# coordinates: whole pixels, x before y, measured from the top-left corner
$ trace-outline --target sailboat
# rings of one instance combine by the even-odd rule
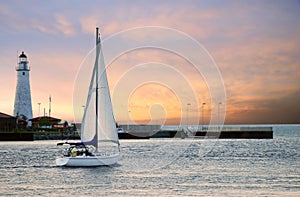
[[[118,160],[120,151],[120,147],[116,125],[114,117],[107,78],[106,71],[99,33],[99,28],[96,28],[96,58],[91,77],[86,104],[82,121],[80,136],[81,138],[81,142],[64,142],[56,144],[59,145],[67,145],[67,148],[63,152],[62,156],[56,158],[56,164],[59,166],[72,166],[85,167],[108,165],[115,164]]]

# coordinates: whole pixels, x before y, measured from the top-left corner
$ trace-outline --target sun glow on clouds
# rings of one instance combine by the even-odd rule
[[[133,122],[137,123],[160,124],[169,124],[168,120],[171,120],[182,116],[181,110],[181,103],[173,92],[167,88],[159,84],[154,83],[150,83],[141,86],[136,89],[132,94],[129,99],[129,103],[128,105],[130,118]]]
[[[196,71],[191,64],[181,57],[166,51],[158,49],[140,49],[121,56],[108,67],[108,76],[116,118],[121,122],[126,122],[128,119],[142,123],[166,122],[168,124],[180,123],[185,124],[187,116],[186,108],[188,103],[190,103],[189,115],[193,115],[193,123],[199,122],[199,106],[205,99],[208,105],[210,102],[210,96],[205,82],[202,78],[201,74]]]
[[[165,2],[152,1],[148,2],[135,2],[135,6],[125,2],[95,2],[91,4],[76,2],[71,4],[67,1],[38,2],[34,1],[19,2],[11,1],[1,1],[0,5],[1,45],[0,63],[1,75],[1,95],[0,111],[12,114],[15,86],[15,73],[14,69],[16,49],[23,49],[28,53],[31,66],[31,85],[34,113],[37,113],[37,102],[41,102],[46,109],[50,93],[53,98],[53,115],[62,116],[57,118],[72,120],[72,95],[74,78],[81,61],[93,46],[95,26],[99,26],[103,38],[128,28],[143,26],[165,26],[180,30],[194,37],[207,48],[220,68],[225,84],[227,92],[227,115],[226,120],[230,123],[250,123],[299,122],[299,116],[300,110],[298,106],[300,87],[299,57],[300,45],[299,3],[294,1],[284,2],[277,1],[272,3],[260,1],[248,2],[237,2],[227,1],[223,2],[205,1],[196,2],[192,1],[183,3],[179,1]],[[133,121],[147,121],[165,118],[167,122],[178,123],[181,117],[186,117],[186,103],[191,102],[190,114],[200,115],[202,101],[207,103],[205,113],[207,118],[216,106],[210,106],[210,95],[202,76],[198,76],[187,62],[173,56],[171,58],[160,51],[139,51],[122,55],[117,61],[112,63],[108,71],[112,95],[118,92],[130,98],[125,104],[119,105],[114,99],[116,117],[125,123],[128,119],[128,109],[132,110],[131,114]],[[146,83],[142,86],[134,86],[133,92],[125,93],[118,89],[133,80],[151,79],[151,73],[157,77],[154,81],[159,82],[158,78],[166,77],[171,85],[167,86],[157,83]],[[186,95],[181,83],[173,79],[177,75],[174,69],[188,77],[186,84],[191,87],[195,94],[193,102],[186,96],[180,99],[178,95]],[[165,64],[174,68],[170,75],[170,67],[152,64],[156,62]],[[174,88],[178,88],[178,93],[163,94]],[[181,105],[177,108],[171,102]],[[170,97],[171,103],[164,102]],[[137,107],[139,111],[135,111],[133,106]],[[130,75],[133,79],[128,79]]]

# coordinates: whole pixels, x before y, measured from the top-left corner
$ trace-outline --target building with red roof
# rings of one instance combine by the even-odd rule
[[[0,112],[0,131],[11,131],[15,129],[17,125],[17,118],[13,116]]]
[[[36,117],[28,120],[32,122],[32,127],[34,128],[38,128],[42,127],[47,128],[53,128],[53,125],[56,125],[62,120],[60,119],[48,116],[38,116],[40,117]]]

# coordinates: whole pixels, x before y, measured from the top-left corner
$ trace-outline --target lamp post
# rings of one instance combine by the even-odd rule
[[[189,126],[189,106],[192,104],[188,103],[187,104],[187,130]]]
[[[85,106],[85,105],[80,106],[83,108],[83,114],[84,116]]]
[[[40,115],[40,108],[41,102],[40,102],[36,104],[40,105],[39,106],[38,111],[38,118]]]
[[[41,102],[37,103],[39,105],[39,108],[38,108],[38,117],[40,117],[40,105],[41,105]],[[40,120],[38,121],[38,127],[40,127],[40,124],[39,124]],[[41,119],[39,118],[39,119]]]
[[[127,132],[129,132],[129,128],[130,116],[130,112],[132,111],[128,110],[129,118],[127,122]]]
[[[218,130],[220,133],[220,105],[223,103],[219,102],[218,105]]]
[[[204,101],[202,104],[202,129],[200,130],[205,130],[203,129],[204,127],[204,105],[206,105],[206,104]]]

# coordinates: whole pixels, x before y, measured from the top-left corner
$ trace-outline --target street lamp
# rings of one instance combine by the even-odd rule
[[[40,117],[40,108],[41,102],[40,102],[36,104],[40,105],[39,106],[38,111],[38,117]],[[39,122],[41,121],[38,121],[38,127],[40,127],[40,126]]]
[[[129,118],[127,122],[127,132],[129,132],[129,128],[130,116],[130,112],[132,111],[128,110]]]
[[[84,116],[85,106],[85,105],[80,106],[83,108],[83,114]]]
[[[38,111],[38,118],[40,115],[40,108],[41,102],[40,102],[36,104],[40,105],[39,106]]]
[[[202,104],[202,131],[204,127],[204,105],[206,105],[206,104],[204,101]]]
[[[223,103],[219,102],[218,105],[218,131],[220,131],[220,105]]]
[[[189,126],[189,106],[192,104],[188,103],[187,103],[187,129]]]

